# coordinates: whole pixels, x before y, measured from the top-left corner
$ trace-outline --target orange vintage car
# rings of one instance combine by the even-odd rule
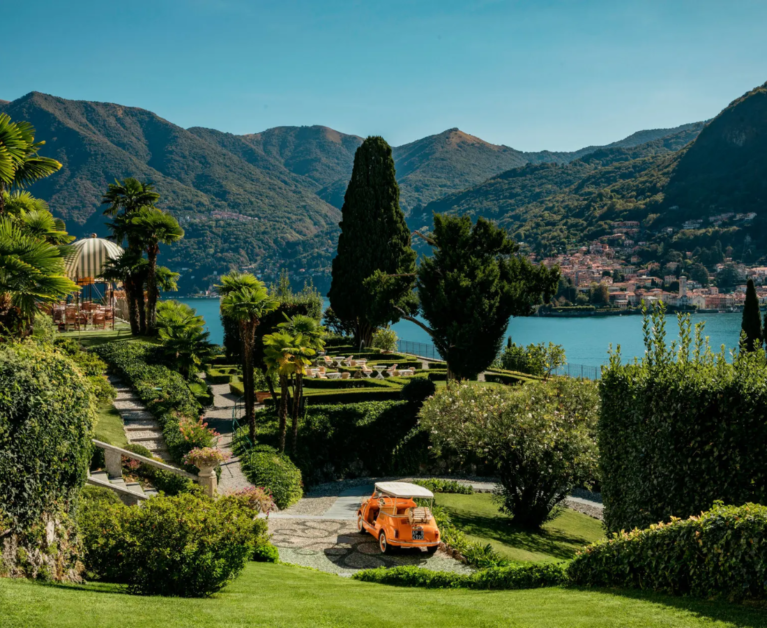
[[[404,482],[380,482],[375,484],[374,494],[362,503],[358,511],[357,525],[359,532],[372,534],[378,541],[381,552],[385,554],[390,553],[394,547],[415,548],[425,548],[430,555],[437,550],[440,540],[440,533],[431,509],[434,497],[432,492],[420,486]],[[421,504],[416,503],[417,498]]]

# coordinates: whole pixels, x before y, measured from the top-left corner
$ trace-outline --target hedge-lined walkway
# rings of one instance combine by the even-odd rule
[[[126,385],[118,377],[110,376],[109,379],[117,393],[113,404],[122,419],[127,441],[132,444],[142,445],[151,451],[153,455],[167,462],[173,462],[168,451],[160,424],[157,420],[135,394],[130,387]]]
[[[232,448],[232,411],[238,398],[230,392],[228,384],[215,384],[210,386],[213,394],[213,406],[206,411],[204,418],[210,428],[214,429],[221,434],[218,440],[218,446],[221,450],[229,452],[232,457],[226,462],[221,465],[221,475],[219,481],[219,492],[223,494],[244,489],[252,486],[243,473],[240,462],[240,458],[236,456]]]

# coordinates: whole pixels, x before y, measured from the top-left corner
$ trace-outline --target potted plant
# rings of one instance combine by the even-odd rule
[[[196,466],[199,470],[198,476],[200,482],[208,496],[212,497],[216,494],[217,477],[215,472],[215,468],[231,457],[231,454],[212,447],[202,447],[193,449],[185,455],[183,460],[185,464]]]

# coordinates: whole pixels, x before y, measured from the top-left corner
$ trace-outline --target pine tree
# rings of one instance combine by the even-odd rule
[[[366,283],[374,274],[409,278],[410,282],[414,281],[416,255],[411,246],[410,233],[399,203],[399,191],[391,148],[382,137],[368,137],[357,150],[351,179],[345,195],[337,256],[333,261],[331,287],[328,295],[332,308],[339,318],[354,327],[355,342],[370,346],[374,330],[400,318],[392,307],[381,307],[381,296],[374,296],[375,288],[370,282]]]
[[[754,351],[762,345],[763,332],[762,327],[759,303],[753,280],[748,279],[745,302],[743,311],[742,326],[742,331],[745,335],[745,346],[748,351]]]

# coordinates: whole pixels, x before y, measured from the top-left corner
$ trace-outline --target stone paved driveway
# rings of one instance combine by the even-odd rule
[[[358,570],[383,566],[415,565],[433,570],[469,573],[472,569],[441,552],[429,556],[425,551],[418,549],[402,549],[391,555],[381,553],[375,540],[371,535],[357,532],[355,522],[348,520],[310,519],[290,519],[270,518],[269,525],[273,543],[279,550],[281,561],[306,566],[337,574],[349,575]]]

